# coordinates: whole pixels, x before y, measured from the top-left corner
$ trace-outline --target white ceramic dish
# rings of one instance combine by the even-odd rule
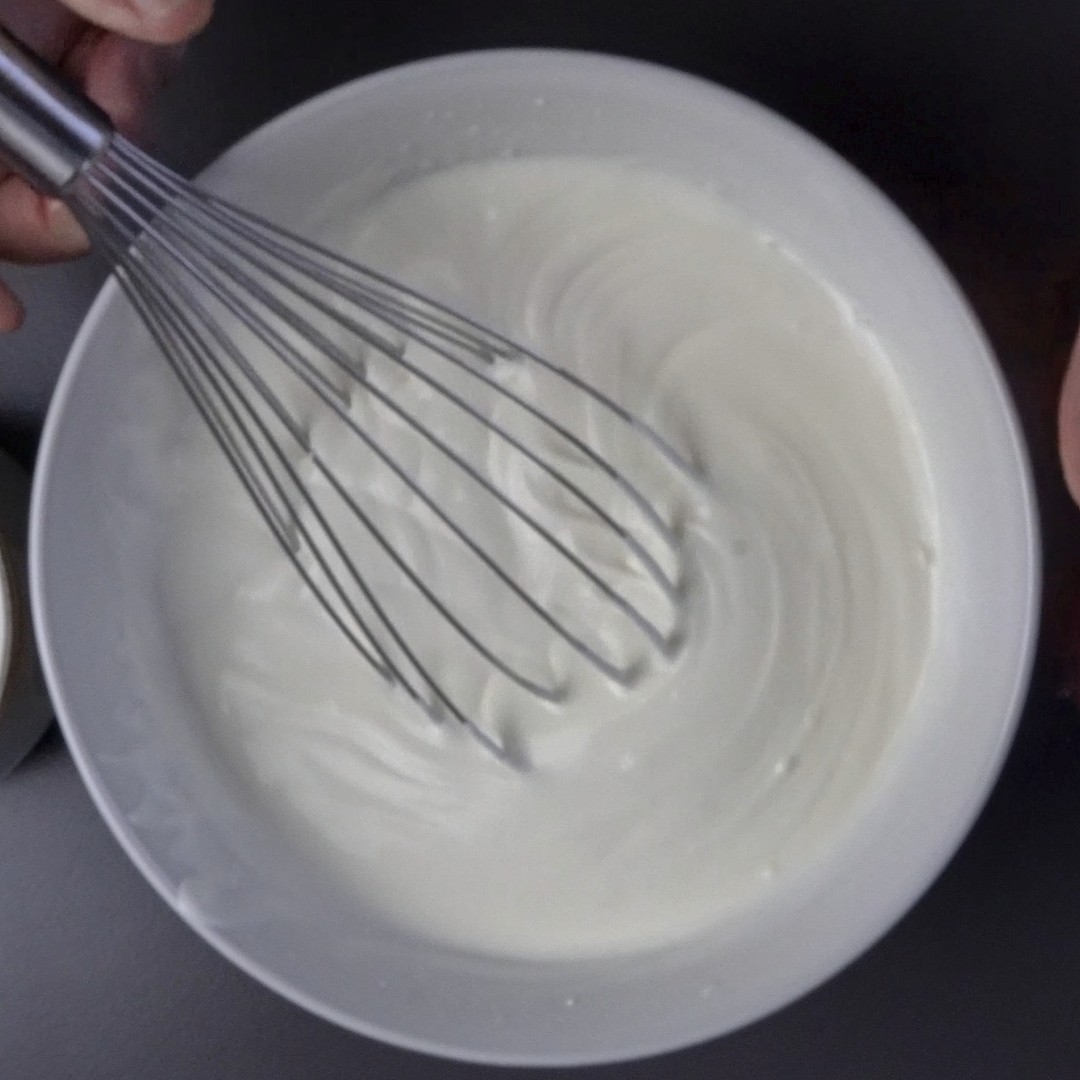
[[[824,980],[872,943],[915,901],[957,847],[989,790],[1008,744],[1027,679],[1034,635],[1038,573],[1034,507],[1020,435],[993,358],[957,290],[924,242],[886,200],[827,149],[768,111],[716,86],[638,62],[556,52],[495,52],[420,63],[365,79],[306,104],[262,129],[225,155],[203,178],[210,186],[286,223],[301,224],[323,193],[347,183],[373,194],[397,180],[453,162],[511,154],[589,153],[640,159],[710,188],[763,223],[846,294],[887,345],[922,430],[940,513],[939,589],[931,657],[910,721],[874,777],[860,812],[816,871],[738,927],[655,955],[602,963],[537,965],[459,955],[421,944],[355,907],[257,816],[202,737],[198,717],[174,665],[151,581],[156,548],[153,514],[124,520],[124,557],[116,554],[116,507],[100,493],[140,465],[103,437],[139,372],[133,320],[111,284],[98,298],[69,357],[46,427],[33,509],[32,592],[47,675],[65,732],[89,789],[120,842],[156,888],[192,926],[241,967],[294,1001],[349,1028],[406,1046],[476,1061],[549,1065],[613,1060],[654,1053],[723,1033],[772,1011]]]

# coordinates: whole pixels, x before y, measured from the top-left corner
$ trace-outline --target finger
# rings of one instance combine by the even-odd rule
[[[83,24],[71,11],[55,0],[0,0],[0,25],[48,63],[55,63],[63,56],[79,32]]]
[[[111,33],[87,30],[69,51],[63,63],[64,71],[81,83],[90,97],[106,111],[119,131],[130,138],[138,138],[150,103],[177,68],[183,52],[183,46],[163,46],[134,41]]]
[[[108,112],[119,130],[130,137],[138,136],[148,103],[178,63],[180,47],[135,42],[96,28],[86,28],[69,46],[62,65],[65,72],[82,83],[89,94]],[[0,176],[0,258],[21,262],[53,262],[82,254],[89,248],[86,235],[73,217],[57,200],[41,196],[20,179]]]
[[[1074,500],[1080,505],[1080,336],[1074,347],[1063,385],[1059,408],[1059,444],[1063,470],[1067,486]]]
[[[0,333],[5,333],[18,329],[22,324],[24,316],[24,311],[21,303],[18,299],[4,283],[0,281]]]
[[[205,27],[213,12],[213,0],[64,0],[67,6],[93,24],[138,40],[162,44],[176,43],[186,40]]]
[[[19,177],[9,176],[0,182],[0,259],[15,262],[54,262],[84,254],[88,249],[88,240],[84,232],[63,204],[58,200],[41,195]]]

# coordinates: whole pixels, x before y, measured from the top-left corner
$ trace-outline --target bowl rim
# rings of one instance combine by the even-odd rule
[[[495,48],[465,51],[408,62],[355,78],[306,100],[267,121],[224,150],[198,177],[202,179],[240,152],[310,114],[370,88],[382,89],[436,71],[499,64],[587,65],[623,76],[636,71],[650,78],[712,94],[753,113],[763,123],[798,140],[803,149],[831,162],[878,203],[878,211],[920,245],[923,257],[939,271],[940,284],[965,317],[987,360],[985,373],[1001,402],[1003,423],[1001,435],[1017,463],[1027,562],[1023,583],[1024,611],[1022,645],[1008,703],[1002,706],[1003,721],[981,782],[969,790],[964,813],[958,813],[925,860],[925,870],[903,895],[894,896],[890,915],[852,954],[778,1008],[797,1000],[832,978],[884,936],[933,883],[964,840],[994,786],[1018,724],[1034,661],[1042,576],[1037,507],[1027,447],[1010,393],[985,333],[953,277],[916,227],[870,180],[820,140],[769,107],[709,79],[649,61],[586,50],[547,48]],[[346,1029],[401,1048],[477,1064],[557,1067],[607,1064],[660,1054],[695,1044],[657,1045],[655,1041],[635,1044],[633,1039],[606,1054],[489,1052],[419,1036],[350,1015],[297,988],[242,950],[215,928],[193,919],[164,879],[162,871],[136,843],[100,780],[81,735],[54,656],[44,581],[43,525],[55,445],[76,373],[99,320],[120,290],[112,275],[92,303],[68,353],[44,424],[33,488],[29,553],[31,601],[42,667],[61,728],[83,782],[117,842],[171,909],[192,929],[241,970],[291,1002]],[[703,1033],[697,1044],[718,1036]]]

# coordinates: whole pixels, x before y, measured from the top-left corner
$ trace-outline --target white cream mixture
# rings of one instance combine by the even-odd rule
[[[670,660],[645,645],[639,633],[494,506],[468,503],[455,468],[363,393],[353,396],[353,415],[388,444],[447,506],[463,505],[468,524],[547,603],[641,670],[634,689],[620,690],[522,618],[505,593],[343,429],[300,402],[321,452],[348,469],[351,484],[400,548],[467,618],[539,676],[566,683],[565,701],[548,706],[506,682],[419,605],[369,545],[359,554],[414,641],[472,717],[527,767],[508,769],[452,721],[438,725],[386,687],[310,599],[198,424],[174,464],[175,541],[166,592],[182,661],[223,751],[290,832],[365,902],[433,941],[487,953],[543,958],[632,953],[713,928],[818,859],[852,815],[883,750],[904,720],[928,645],[932,608],[934,523],[914,424],[881,350],[832,292],[774,242],[703,194],[659,175],[614,163],[572,160],[492,162],[444,171],[392,191],[361,211],[343,204],[329,212],[320,239],[430,293],[588,376],[665,433],[700,468],[701,482],[689,483],[560,386],[511,360],[497,374],[581,428],[632,472],[681,535],[678,557],[659,555],[683,576],[685,597],[676,613],[605,534],[499,441],[438,403],[419,381],[372,360],[371,377],[421,413],[665,626],[681,628],[686,640]],[[559,460],[588,486],[592,469],[566,454]]]

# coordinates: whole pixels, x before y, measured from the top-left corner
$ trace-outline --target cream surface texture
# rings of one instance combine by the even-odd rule
[[[663,434],[693,468],[676,469],[640,434],[529,359],[490,362],[490,377],[557,418],[625,472],[674,533],[672,543],[597,466],[496,391],[414,342],[402,354],[569,476],[646,548],[679,588],[667,596],[622,538],[519,450],[397,363],[333,330],[334,347],[354,351],[370,383],[434,430],[642,614],[670,644],[660,649],[564,556],[368,390],[341,384],[354,419],[546,609],[628,675],[623,684],[601,673],[531,612],[344,423],[282,381],[279,391],[311,439],[314,452],[289,451],[321,500],[329,490],[312,457],[330,464],[398,553],[496,654],[552,691],[552,701],[528,692],[498,671],[439,617],[342,506],[326,510],[411,645],[474,724],[511,760],[501,760],[450,715],[437,722],[383,680],[317,606],[195,417],[168,470],[171,548],[163,587],[177,652],[219,752],[279,823],[345,889],[410,932],[456,950],[531,959],[629,955],[712,932],[813,867],[854,819],[891,740],[900,737],[929,644],[933,618],[935,522],[916,426],[883,351],[845,303],[789,251],[706,193],[637,166],[581,158],[480,163],[433,173],[358,206],[342,193],[325,210],[315,238],[441,300],[589,379]]]

